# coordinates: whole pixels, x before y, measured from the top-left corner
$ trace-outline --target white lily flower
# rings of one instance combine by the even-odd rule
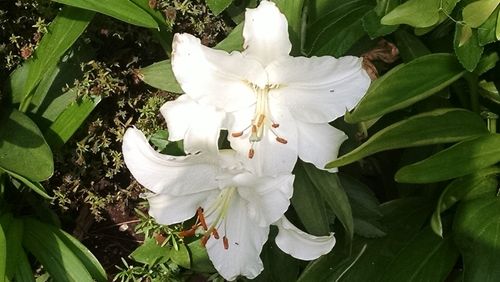
[[[232,150],[221,150],[218,156],[201,154],[176,157],[161,154],[152,149],[143,134],[139,130],[132,128],[126,131],[123,140],[123,155],[127,166],[137,181],[154,193],[148,199],[150,206],[149,214],[160,224],[172,224],[182,222],[191,218],[197,213],[197,225],[183,234],[202,232],[202,242],[206,247],[208,255],[217,271],[227,280],[233,280],[242,275],[251,279],[256,277],[264,268],[259,256],[263,246],[267,240],[271,223],[277,225],[280,231],[276,239],[278,246],[286,252],[300,259],[311,260],[329,252],[335,244],[333,233],[328,236],[318,237],[307,234],[297,229],[283,216],[289,205],[292,194],[294,176],[289,173],[272,177],[257,177],[245,168]]]
[[[246,10],[243,33],[244,41],[244,51],[228,53],[203,46],[199,39],[189,34],[176,34],[173,41],[172,68],[177,80],[187,95],[200,105],[208,105],[217,111],[225,113],[230,142],[233,149],[251,160],[257,172],[267,175],[277,175],[291,171],[298,157],[323,169],[326,163],[337,157],[339,146],[346,138],[345,133],[327,124],[354,107],[364,94],[370,83],[370,78],[362,67],[362,59],[351,56],[336,58],[329,56],[307,58],[290,56],[291,44],[288,35],[288,26],[286,18],[272,2],[261,1],[258,8]],[[169,126],[182,127],[189,121],[179,116],[172,116]],[[207,132],[190,132],[200,136]],[[206,136],[195,139],[207,140]]]

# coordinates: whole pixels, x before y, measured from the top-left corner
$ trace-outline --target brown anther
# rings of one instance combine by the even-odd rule
[[[159,243],[160,245],[163,244],[163,243],[166,239],[166,237],[159,233],[155,233],[154,236],[155,239],[158,245]]]
[[[274,128],[278,128],[280,125],[276,123],[273,123],[272,126]]]
[[[252,159],[253,158],[255,153],[254,149],[249,149],[248,156],[249,159]]]
[[[287,140],[285,139],[280,137],[276,137],[276,141],[283,144],[287,144]]]
[[[210,237],[210,236],[205,235],[201,238],[200,242],[203,247],[205,247],[207,242]]]
[[[224,236],[223,239],[223,245],[225,250],[227,250],[229,248],[229,244],[228,240],[226,236]]]
[[[252,125],[252,133],[256,133],[257,131],[257,127],[254,125]]]
[[[243,135],[243,132],[235,132],[231,133],[232,137],[239,137]]]
[[[258,127],[261,127],[265,119],[265,115],[261,115],[263,114],[259,115],[258,121],[257,124]]]
[[[197,216],[200,222],[200,223],[204,230],[208,230],[208,226],[207,226],[203,212],[203,210],[200,206],[197,210]]]
[[[186,230],[181,231],[178,235],[181,237],[187,237],[194,236],[195,234],[196,229],[194,225],[193,228]]]
[[[213,235],[215,239],[219,239],[220,238],[216,228],[213,228],[212,232],[212,236]]]

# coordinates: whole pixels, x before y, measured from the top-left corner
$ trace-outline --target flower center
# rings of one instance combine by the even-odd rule
[[[224,223],[224,230],[227,230],[226,222],[226,218],[233,196],[236,191],[236,187],[230,187],[222,190],[215,201],[205,212],[200,206],[197,210],[197,221],[190,229],[181,232],[178,234],[182,237],[192,236],[196,234],[202,234],[201,243],[204,247],[212,235],[217,241],[220,237],[218,231],[219,227]],[[229,248],[229,241],[225,233],[223,239],[223,245],[226,250]],[[215,220],[210,225],[207,225],[206,218],[213,215],[215,216]]]
[[[256,107],[254,116],[249,126],[247,126],[244,130],[237,132],[233,132],[231,135],[236,138],[241,136],[249,129],[251,130],[250,134],[249,139],[251,146],[248,153],[248,157],[252,159],[255,153],[254,144],[261,141],[264,135],[264,130],[267,129],[275,136],[276,141],[282,144],[287,144],[287,140],[279,136],[275,130],[280,125],[274,121],[269,108],[268,102],[269,96],[269,92],[271,89],[275,89],[279,87],[279,85],[267,85],[263,88],[259,87],[255,84],[249,83],[253,90],[256,95]]]

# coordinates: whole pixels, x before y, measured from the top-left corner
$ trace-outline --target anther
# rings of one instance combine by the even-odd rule
[[[228,250],[227,249],[229,248],[229,244],[228,240],[226,236],[224,236],[223,239],[223,243],[224,249]]]
[[[198,218],[200,221],[200,223],[204,230],[208,230],[208,227],[206,223],[205,218],[203,214],[203,210],[200,206],[197,210],[197,214]]]
[[[216,229],[217,228],[213,228],[212,233],[215,239],[219,239],[219,235]]]
[[[287,144],[287,140],[285,139],[280,137],[276,137],[276,141],[283,144]]]
[[[231,133],[232,137],[236,137],[234,138],[241,137],[243,134],[243,132],[235,132]]]
[[[205,247],[207,242],[210,237],[209,235],[207,236],[208,235],[204,235],[200,241],[202,246]]]
[[[250,159],[252,159],[254,156],[255,152],[253,148],[251,148],[250,150],[249,148],[248,157]]]
[[[257,133],[257,127],[254,125],[252,125],[252,133]]]
[[[272,126],[274,128],[278,128],[280,125],[276,123],[273,123]]]
[[[195,235],[195,231],[196,231],[195,227],[192,228],[188,230],[184,230],[178,233],[180,234],[177,234],[181,237],[188,237],[193,236]]]

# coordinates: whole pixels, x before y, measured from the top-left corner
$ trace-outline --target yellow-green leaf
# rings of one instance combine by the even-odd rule
[[[472,28],[476,28],[483,24],[500,3],[500,0],[482,0],[473,2],[468,5],[463,9],[462,13],[463,17],[463,21]]]

